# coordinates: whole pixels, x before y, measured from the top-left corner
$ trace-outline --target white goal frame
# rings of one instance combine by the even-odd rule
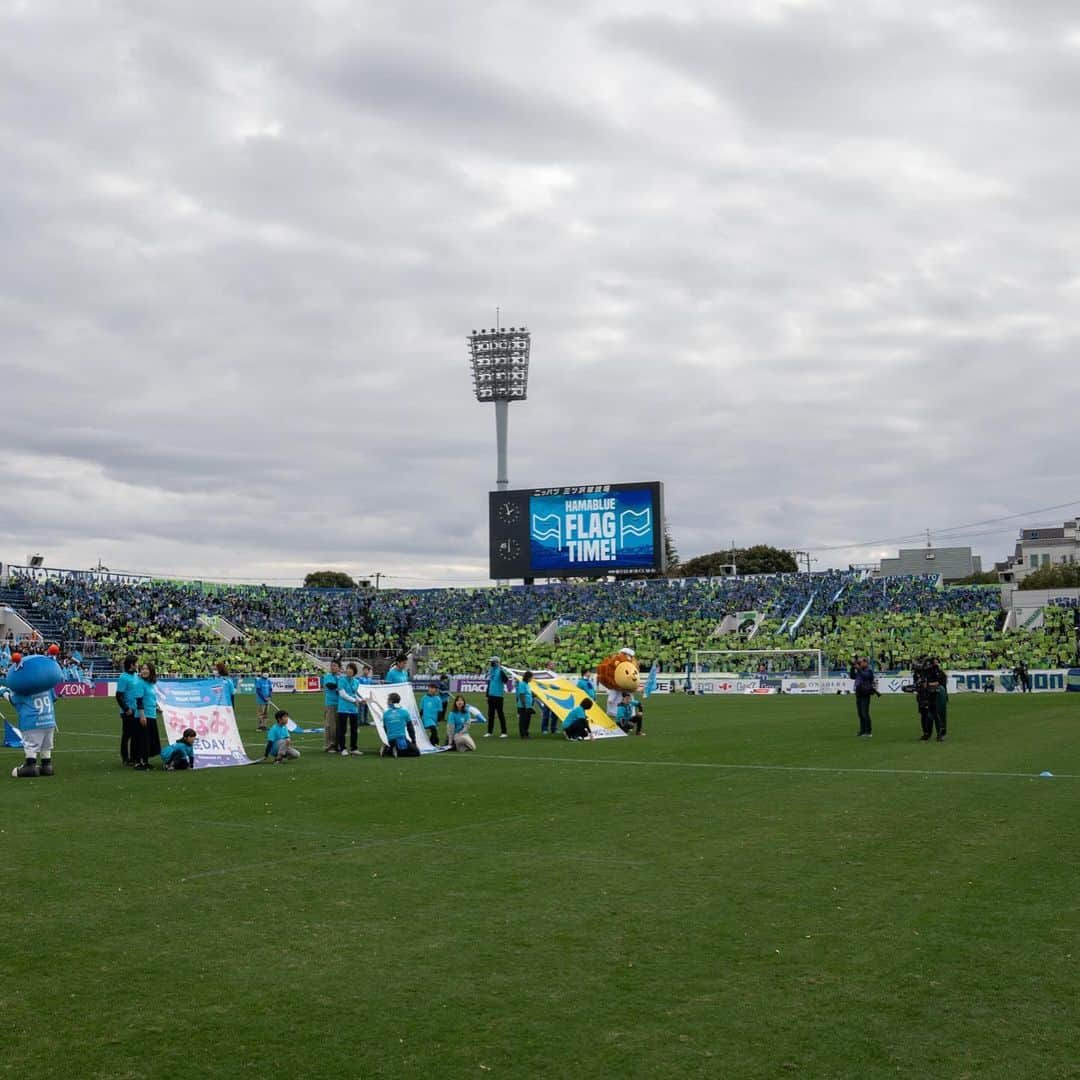
[[[727,657],[750,658],[785,657],[801,655],[815,657],[815,668],[811,673],[793,671],[785,669],[769,672],[767,677],[779,677],[785,675],[804,678],[808,681],[816,683],[816,693],[823,693],[826,670],[821,649],[699,649],[692,652],[693,665],[688,677],[691,688],[699,681],[712,680],[719,676],[740,677],[756,677],[757,671],[744,672],[731,669],[731,665],[724,666],[722,660],[718,667],[710,670],[702,670],[702,659]]]

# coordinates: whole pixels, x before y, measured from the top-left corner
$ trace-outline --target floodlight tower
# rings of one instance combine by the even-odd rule
[[[497,453],[497,470],[496,487],[500,492],[509,488],[507,460],[508,425],[508,408],[511,401],[526,401],[531,343],[531,337],[527,327],[511,327],[507,330],[498,326],[491,329],[473,330],[468,340],[475,395],[479,403],[494,402],[496,419]]]

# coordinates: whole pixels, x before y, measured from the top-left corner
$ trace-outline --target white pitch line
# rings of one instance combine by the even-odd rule
[[[661,767],[724,770],[791,772],[813,773],[984,778],[1040,779],[1039,773],[957,770],[808,766],[668,761],[619,759],[543,757],[486,754],[478,753],[472,760],[495,760],[517,762],[535,762],[567,764],[622,765],[641,767]],[[75,753],[102,753],[102,750],[58,748],[54,753],[58,756]],[[115,739],[115,735],[81,732],[65,732],[65,734]],[[1080,774],[1054,773],[1052,779],[1080,779]]]
[[[543,757],[481,754],[477,752],[473,760],[495,760],[525,763],[544,763],[598,765],[621,765],[643,767],[664,767],[727,770],[846,774],[959,777],[976,778],[1007,778],[1040,779],[1039,773],[919,769],[777,765],[733,763],[668,761],[620,759]],[[1054,773],[1052,779],[1080,779],[1080,774],[1062,774]]]

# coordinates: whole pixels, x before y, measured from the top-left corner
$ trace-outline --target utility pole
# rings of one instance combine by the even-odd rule
[[[805,571],[807,574],[811,573],[811,564],[818,562],[817,558],[812,556],[808,551],[791,551],[790,553],[795,559],[797,563],[801,561],[805,563]]]

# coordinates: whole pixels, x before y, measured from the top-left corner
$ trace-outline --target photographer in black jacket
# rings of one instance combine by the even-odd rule
[[[870,700],[873,695],[880,695],[877,689],[876,676],[871,668],[867,657],[858,657],[853,660],[848,676],[853,680],[859,726],[858,737],[872,737],[870,707]]]
[[[938,743],[946,740],[948,694],[946,674],[933,657],[921,657],[915,664],[913,669],[914,683],[922,731],[920,741],[930,741],[932,733],[936,730]]]

